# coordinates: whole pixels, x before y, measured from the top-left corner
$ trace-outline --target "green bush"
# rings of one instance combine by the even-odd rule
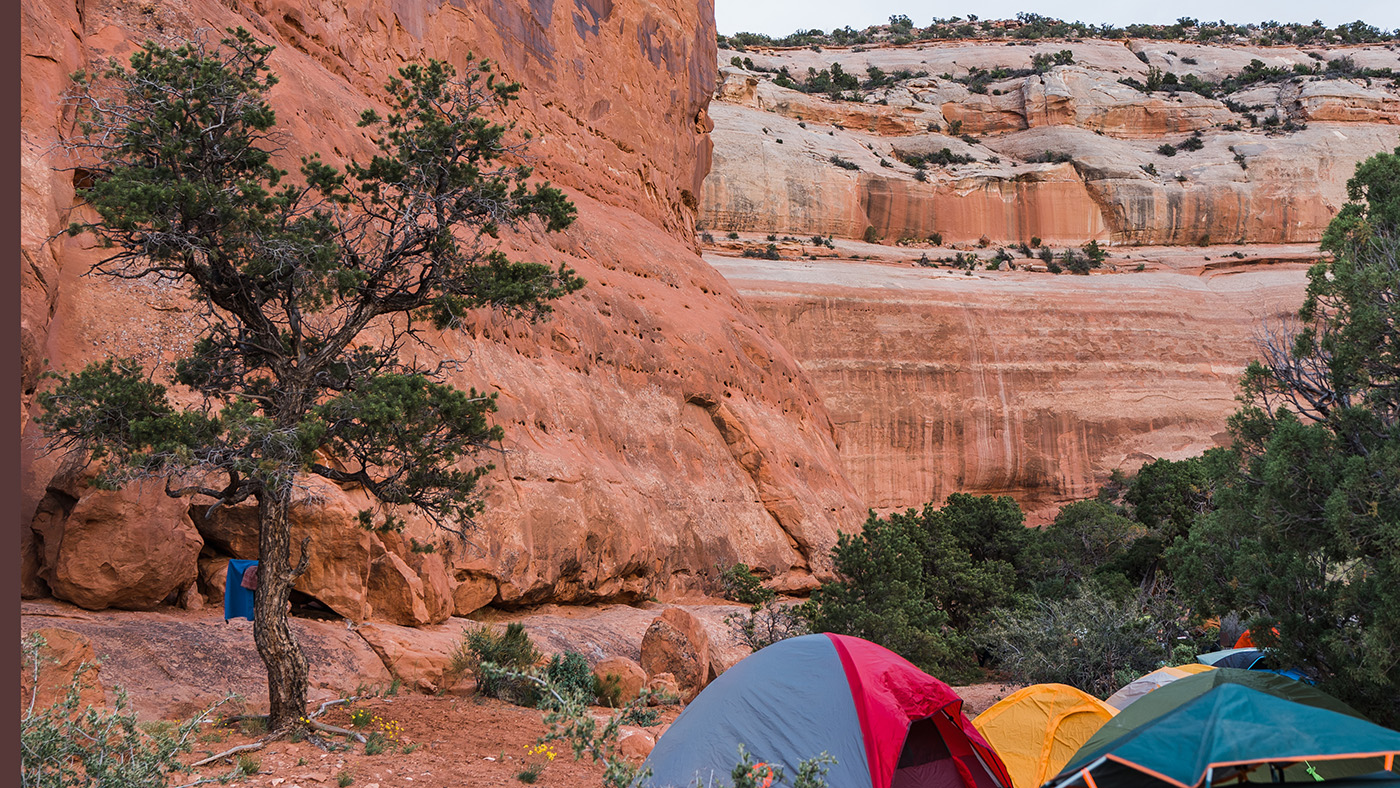
[[[997,610],[989,618],[995,622],[978,636],[978,643],[992,652],[1001,667],[1017,681],[1028,683],[1064,683],[1103,698],[1142,674],[1174,662],[1178,645],[1185,644],[1193,654],[1211,648],[1207,633],[1192,641],[1188,613],[1167,593],[1121,596],[1089,582],[1080,588],[1078,595],[1058,600],[1025,596],[1018,608]]]
[[[969,677],[976,662],[968,636],[992,608],[1013,603],[1017,589],[1024,585],[1019,575],[1027,537],[1020,508],[1011,498],[952,494],[938,510],[931,505],[881,518],[872,513],[859,536],[841,535],[832,554],[839,580],[821,585],[801,610],[814,631],[859,636],[884,645],[922,668],[946,679]]]
[[[575,651],[566,651],[561,654],[555,654],[547,664],[545,672],[547,678],[562,692],[566,692],[586,703],[592,703],[597,696],[595,689],[595,677],[584,656]]]
[[[503,633],[497,634],[489,625],[467,632],[450,659],[447,674],[456,678],[469,671],[475,675],[478,693],[486,697],[500,698],[519,705],[534,706],[538,699],[534,685],[502,675],[500,671],[525,671],[538,663],[542,657],[519,622],[509,623]],[[498,670],[482,670],[484,665],[492,666]]]
[[[762,586],[760,578],[752,572],[751,568],[746,563],[738,563],[719,572],[719,579],[722,595],[727,599],[751,605],[760,605],[775,598],[774,592]]]
[[[1073,595],[1080,584],[1093,578],[1104,588],[1125,592],[1131,587],[1122,566],[1134,544],[1148,534],[1148,528],[1122,514],[1113,506],[1097,499],[1072,502],[1061,508],[1053,523],[1034,533],[1029,563],[1037,594],[1046,598],[1062,599]]]
[[[830,632],[864,638],[896,652],[923,669],[937,675],[966,664],[969,649],[962,639],[947,631],[947,616],[928,600],[923,574],[925,536],[905,521],[886,520],[872,515],[859,535],[841,534],[832,553],[839,579],[822,585],[802,607],[801,613],[815,632]]]

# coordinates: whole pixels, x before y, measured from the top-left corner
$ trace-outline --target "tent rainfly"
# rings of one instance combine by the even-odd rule
[[[1115,714],[1115,710],[1096,698],[1076,688],[1061,684],[1037,684],[1022,689],[999,701],[974,719],[973,723],[1002,758],[1016,788],[1036,788],[1059,771],[1085,742]]]
[[[781,766],[791,778],[800,762],[827,753],[837,759],[826,776],[829,785],[841,788],[1011,788],[1011,781],[1000,758],[962,713],[962,701],[951,688],[887,649],[858,638],[819,633],[780,641],[747,657],[703,689],[661,737],[644,765],[652,770],[651,787],[670,788],[727,783],[737,761],[741,744],[760,761]]]
[[[1116,710],[1122,711],[1138,699],[1156,689],[1186,676],[1214,669],[1214,666],[1197,663],[1173,667],[1160,668],[1144,675],[1126,685],[1108,697],[1105,702]]]
[[[1317,771],[1325,764],[1344,771],[1353,767],[1356,775],[1395,768],[1400,750],[1400,733],[1343,713],[1287,700],[1240,684],[1224,683],[1114,739],[1107,747],[1086,754],[1083,748],[1051,784],[1055,788],[1142,788],[1163,787],[1190,788],[1220,784],[1240,777],[1261,775],[1266,782],[1313,783],[1324,778]],[[1186,679],[1171,685],[1178,688]]]

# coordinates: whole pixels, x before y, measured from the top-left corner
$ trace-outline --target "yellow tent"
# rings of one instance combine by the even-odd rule
[[[1057,774],[1084,742],[1115,714],[1115,710],[1096,698],[1070,686],[1059,684],[1037,684],[1020,690],[1006,697],[979,715],[973,723],[1001,757],[1017,788],[1036,788]]]
[[[1194,663],[1173,667],[1165,667],[1151,672],[1126,685],[1106,699],[1106,703],[1118,711],[1122,711],[1139,698],[1156,689],[1186,676],[1214,669],[1211,665]]]

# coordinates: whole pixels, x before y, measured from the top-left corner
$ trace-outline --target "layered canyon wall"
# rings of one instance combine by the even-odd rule
[[[560,235],[529,227],[505,239],[511,257],[571,266],[589,281],[585,289],[557,304],[554,317],[537,325],[478,313],[465,328],[432,337],[440,357],[458,361],[451,383],[500,391],[498,420],[507,436],[492,461],[487,507],[467,545],[452,543],[419,521],[401,535],[364,532],[354,514],[369,503],[364,491],[307,479],[292,513],[294,540],[311,535],[312,568],[297,586],[347,617],[421,625],[490,605],[642,598],[692,587],[718,563],[749,562],[783,588],[805,589],[829,569],[827,554],[838,530],[857,528],[865,508],[841,470],[830,419],[805,373],[726,281],[697,256],[693,239],[696,206],[710,156],[708,107],[715,80],[714,21],[710,3],[490,0],[408,3],[389,0],[126,2],[27,0],[22,7],[22,190],[21,287],[24,593],[52,594],[92,608],[217,601],[227,559],[255,557],[256,523],[246,508],[206,515],[208,501],[168,501],[157,483],[104,493],[85,485],[86,472],[44,451],[31,415],[45,369],[69,371],[108,355],[133,355],[160,377],[195,337],[199,311],[182,290],[147,281],[122,282],[82,276],[98,255],[87,240],[54,237],[75,210],[73,178],[57,144],[69,121],[62,99],[68,73],[113,58],[125,59],[142,39],[172,40],[240,25],[277,47],[271,62],[281,81],[270,95],[285,139],[284,161],[318,150],[334,165],[371,152],[367,136],[354,125],[363,108],[381,108],[382,85],[399,67],[433,57],[462,65],[468,52],[496,60],[503,74],[525,86],[510,117],[535,136],[527,156],[538,176],[564,188],[579,209],[576,224]]]
[[[1235,410],[1236,386],[1262,323],[1296,311],[1304,291],[1307,256],[1291,249],[1253,250],[1248,258],[1207,270],[1193,265],[1191,253],[1159,248],[1113,264],[1121,272],[1083,277],[1024,270],[964,272],[899,264],[888,255],[876,260],[767,261],[707,255],[707,259],[729,278],[809,372],[835,422],[847,473],[870,507],[883,512],[941,502],[952,492],[1013,496],[1034,523],[1046,523],[1065,502],[1092,497],[1114,469],[1134,471],[1146,460],[1187,458],[1226,441],[1224,418]]]
[[[1039,237],[1050,243],[1082,243],[1092,239],[1123,245],[1314,242],[1345,199],[1345,184],[1358,161],[1400,145],[1400,92],[1389,78],[1344,78],[1321,64],[1347,57],[1357,69],[1400,69],[1400,55],[1386,47],[1251,48],[1137,40],[1053,42],[926,42],[916,45],[720,52],[721,79],[713,106],[715,161],[701,194],[701,223],[708,230],[862,237],[868,230],[889,241],[940,234],[945,241],[1015,244]],[[1249,85],[1216,99],[1183,90],[1144,92],[1119,80],[1149,81],[1149,71],[1218,82],[1237,75],[1256,58],[1268,68],[1321,70]],[[905,78],[859,91],[861,101],[840,100],[783,87],[773,80],[782,68],[797,81],[834,63],[865,81],[868,67]],[[905,161],[945,149],[959,161],[919,173]],[[1068,49],[1075,62],[1031,74],[1032,58]],[[1157,150],[1199,134],[1202,147],[1165,156]],[[968,80],[977,70],[992,74],[1004,76]]]
[[[1297,311],[1323,230],[1347,198],[1345,184],[1359,161],[1400,145],[1400,93],[1391,77],[1345,77],[1327,63],[1350,57],[1350,69],[1400,69],[1400,57],[1388,46],[1267,48],[1154,41],[1022,41],[1018,40],[720,51],[714,117],[715,162],[701,192],[701,228],[709,234],[707,259],[729,278],[808,371],[835,422],[846,472],[868,505],[882,512],[940,502],[951,492],[1013,495],[1036,522],[1046,522],[1064,502],[1091,496],[1115,468],[1133,472],[1147,459],[1189,457],[1228,440],[1225,421],[1263,325]],[[996,250],[1038,240],[1058,254],[1094,239],[1111,251],[1107,266],[1090,276],[1053,276],[1043,262],[1013,250],[1011,264],[990,271]],[[1219,83],[1237,77],[1255,61],[1286,71],[1215,99],[1182,90],[1140,90],[1124,82],[1172,74]],[[782,74],[801,81],[837,63],[868,86],[842,90],[843,100],[782,86]],[[1034,56],[1048,58],[1069,49],[1074,63],[1032,69]]]

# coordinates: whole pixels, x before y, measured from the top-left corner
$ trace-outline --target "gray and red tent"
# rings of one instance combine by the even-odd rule
[[[759,761],[782,766],[790,779],[799,763],[825,752],[837,758],[826,777],[831,788],[1010,788],[1012,783],[1000,758],[962,713],[962,701],[951,688],[885,648],[858,638],[822,633],[783,640],[751,655],[724,673],[695,698],[658,741],[646,764],[652,771],[651,787],[670,788],[728,783],[741,744]]]

